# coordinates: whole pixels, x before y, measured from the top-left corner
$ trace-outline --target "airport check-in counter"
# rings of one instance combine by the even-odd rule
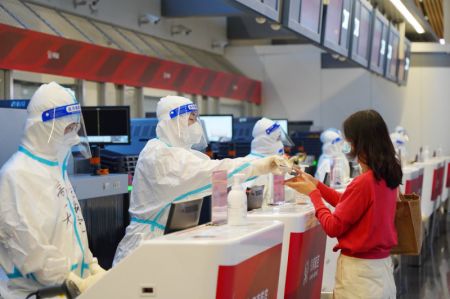
[[[151,240],[143,242],[140,246],[108,272],[103,278],[79,297],[80,299],[107,298],[163,298],[167,299],[180,298],[191,299],[228,298],[277,298],[277,293],[283,237],[283,224],[278,221],[249,221],[248,225],[240,226],[231,226],[227,225],[213,226],[205,225],[167,235]]]
[[[446,203],[450,195],[450,156],[447,156],[443,158],[445,161],[445,167],[443,183],[442,200],[442,202]]]
[[[295,204],[297,203],[288,203],[278,206],[268,206],[255,210],[249,212],[248,217],[251,220],[277,220],[284,223],[283,245],[277,298],[320,298],[325,255],[326,235],[315,216],[315,209],[311,203]]]
[[[424,171],[423,186],[421,197],[421,203],[422,217],[424,221],[427,221],[438,207],[440,202],[443,188],[443,183],[445,168],[445,164],[443,159],[439,158],[433,158],[428,161],[415,163],[414,166],[423,167]]]
[[[403,167],[402,171],[403,171],[402,185],[400,185],[400,189],[402,193],[407,194],[414,193],[422,197],[423,180],[424,176],[424,169],[418,165],[414,164],[415,165],[410,165]]]

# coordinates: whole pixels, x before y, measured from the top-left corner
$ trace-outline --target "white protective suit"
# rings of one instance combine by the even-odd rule
[[[399,126],[397,126],[394,132],[390,134],[390,137],[393,144],[396,152],[399,156],[403,165],[405,165],[407,161],[407,154],[406,145],[409,140],[409,137],[406,131],[403,127]]]
[[[340,131],[333,128],[330,128],[322,132],[320,139],[323,144],[322,149],[322,154],[319,159],[315,176],[318,180],[319,179],[322,183],[325,178],[325,174],[331,172],[332,163],[334,158],[342,159],[343,169],[343,174],[344,182],[348,181],[350,177],[350,167],[346,156],[342,150],[344,140],[343,139]]]
[[[39,288],[60,284],[72,273],[72,277],[86,277],[90,275],[92,266],[100,268],[89,250],[86,229],[79,203],[68,178],[66,169],[71,147],[80,141],[77,134],[78,126],[71,134],[63,134],[68,125],[80,120],[80,109],[72,92],[53,82],[41,86],[32,97],[27,109],[28,115],[21,144],[18,151],[5,163],[0,172],[0,271],[4,271],[9,279],[1,283],[0,292],[4,298],[22,298]],[[67,105],[79,112],[65,117],[55,117],[53,121],[44,122],[43,112],[49,110],[56,115],[55,108]]]
[[[276,122],[267,118],[262,118],[256,122],[252,132],[253,139],[251,145],[251,152],[246,157],[253,159],[258,159],[274,155],[284,155],[284,145],[281,139],[282,130],[280,126],[277,126],[276,129],[272,130]],[[259,186],[264,185],[264,198],[263,203],[266,205],[272,201],[273,195],[273,174],[267,174],[265,175],[261,175],[246,183],[246,187]],[[297,192],[291,188],[285,186],[285,201],[293,201]],[[286,176],[290,176],[287,173]]]
[[[252,159],[244,158],[212,160],[206,155],[198,151],[191,149],[192,145],[199,142],[202,138],[198,129],[191,130],[191,127],[198,126],[198,122],[190,126],[188,124],[189,113],[180,114],[171,119],[172,113],[186,106],[195,107],[190,100],[182,97],[168,96],[159,101],[157,107],[157,116],[159,120],[156,131],[158,137],[149,141],[141,152],[135,170],[129,210],[131,222],[126,230],[126,234],[119,245],[114,258],[115,265],[139,245],[142,241],[161,236],[164,232],[170,206],[172,202],[182,200],[200,198],[211,194],[211,177],[213,172],[219,170],[227,170],[229,182],[234,174],[243,173],[247,178],[253,175],[257,175],[256,166],[249,163]]]

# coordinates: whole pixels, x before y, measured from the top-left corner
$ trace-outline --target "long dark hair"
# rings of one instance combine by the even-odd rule
[[[372,170],[377,181],[383,179],[389,188],[393,189],[399,186],[402,180],[402,170],[400,162],[396,155],[395,150],[390,138],[386,124],[380,114],[374,110],[362,110],[351,115],[344,121],[343,126],[345,137],[352,145],[351,156],[356,157],[365,164]]]

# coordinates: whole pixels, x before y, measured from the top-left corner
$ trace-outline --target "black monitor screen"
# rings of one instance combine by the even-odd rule
[[[350,14],[353,4],[351,0],[336,0],[334,1],[330,1],[328,5],[327,4],[326,17],[324,22],[323,45],[324,47],[345,56],[348,56],[349,46],[349,41],[350,23],[351,19]]]
[[[369,40],[371,31],[372,17],[373,12],[372,7],[368,2],[361,0],[355,2],[354,16],[353,25],[353,32],[352,53],[351,57],[353,60],[366,67],[368,66],[369,58]]]
[[[320,42],[321,38],[322,18],[323,5],[322,0],[291,0],[286,3],[284,11],[283,24],[292,30],[303,35],[303,36],[316,42]]]
[[[327,11],[325,31],[325,37],[328,41],[338,45],[340,40],[340,36],[342,19],[342,10],[343,0],[335,0],[337,1],[332,1],[328,4]]]
[[[378,66],[379,64],[382,45],[382,38],[383,24],[379,18],[375,19],[373,32],[372,41],[372,54],[371,61],[373,65]]]
[[[94,107],[82,107],[82,111],[89,143],[98,144],[130,144],[130,115],[129,106],[96,106]]]
[[[299,22],[305,27],[309,29],[313,32],[320,33],[320,18],[322,6],[322,2],[315,0],[302,0],[301,3],[300,17]]]
[[[408,72],[410,67],[411,44],[408,40],[405,39],[404,42],[403,56],[400,60],[399,58],[398,69],[398,82],[402,85],[406,85],[407,80],[408,76]]]
[[[203,198],[180,202],[175,202],[171,204],[168,217],[167,222],[165,229],[164,234],[167,234],[194,227],[199,224],[200,217],[202,209]]]
[[[375,14],[373,26],[373,32],[372,39],[371,48],[370,69],[380,74],[383,74],[383,69],[386,56],[388,32],[389,28],[389,24],[387,20],[377,10]]]
[[[369,34],[371,17],[371,13],[370,12],[367,8],[363,7],[362,7],[361,11],[360,32],[360,37],[358,45],[358,53],[363,57],[368,58],[368,54]]]
[[[393,81],[397,81],[397,64],[398,56],[399,38],[399,34],[397,30],[394,26],[391,25],[389,35],[389,40],[387,52],[386,73],[386,78],[387,78]]]

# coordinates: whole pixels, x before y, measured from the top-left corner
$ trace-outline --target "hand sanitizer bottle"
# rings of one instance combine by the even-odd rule
[[[242,184],[245,178],[243,174],[238,174],[233,177],[233,183],[231,191],[229,192],[227,200],[228,204],[228,224],[234,226],[243,225],[247,225],[247,196]]]

